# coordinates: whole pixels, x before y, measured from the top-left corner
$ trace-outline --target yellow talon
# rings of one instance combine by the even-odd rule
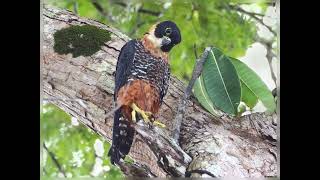
[[[156,125],[162,128],[165,128],[166,126],[166,125],[158,121],[154,121],[153,124],[154,125]]]
[[[149,117],[149,116],[153,114],[150,112],[146,112],[140,109],[136,104],[132,103],[131,108],[134,110],[131,112],[132,116],[133,117],[133,113],[135,115],[136,113],[137,111],[140,115],[141,114],[142,117],[145,122],[148,123],[150,122]],[[134,115],[134,118],[132,118],[132,119],[136,120]]]
[[[131,113],[132,120],[135,124],[136,122],[136,111],[134,109]]]
[[[131,115],[132,117],[132,121],[135,122],[136,122],[136,112],[138,112],[142,117],[145,122],[145,123],[149,123],[150,121],[149,117],[153,114],[151,112],[147,112],[142,110],[134,103],[133,102],[131,106],[132,110]],[[158,121],[153,121],[153,123],[151,124],[158,126],[165,129],[166,125]]]

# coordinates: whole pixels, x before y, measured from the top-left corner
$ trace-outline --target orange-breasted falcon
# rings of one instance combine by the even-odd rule
[[[123,46],[119,55],[116,68],[114,97],[117,107],[121,107],[115,112],[114,119],[112,146],[108,154],[111,158],[111,163],[116,164],[128,154],[132,143],[135,132],[133,127],[131,126],[140,116],[145,122],[150,122],[150,117],[158,113],[164,97],[166,95],[169,84],[170,74],[170,69],[168,55],[169,52],[173,47],[181,42],[180,30],[174,22],[170,21],[163,21],[152,26],[148,32],[144,34],[143,38],[131,40]],[[162,125],[160,122],[154,121],[155,124]]]

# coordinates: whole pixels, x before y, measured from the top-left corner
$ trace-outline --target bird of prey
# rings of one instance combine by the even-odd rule
[[[118,108],[115,112],[114,116],[113,133],[112,145],[108,154],[110,156],[112,164],[116,164],[128,154],[133,141],[135,131],[132,125],[138,120],[141,119],[148,123],[152,122],[155,125],[165,127],[165,125],[153,118],[158,112],[168,89],[170,77],[170,70],[168,54],[173,47],[181,42],[180,30],[174,22],[170,21],[163,21],[152,26],[148,32],[140,39],[133,39],[126,43],[122,48],[119,55],[116,68],[115,81],[114,100]]]

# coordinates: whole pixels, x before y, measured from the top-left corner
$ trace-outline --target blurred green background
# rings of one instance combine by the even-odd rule
[[[169,0],[148,1],[136,0],[129,1],[104,0],[45,0],[44,3],[51,6],[70,10],[82,17],[86,17],[94,19],[119,29],[125,34],[132,38],[139,38],[149,29],[151,25],[159,21],[166,20],[174,21],[180,27],[182,34],[182,43],[175,47],[170,54],[170,61],[172,73],[186,83],[190,78],[197,54],[199,56],[206,46],[212,45],[217,47],[229,56],[237,58],[245,55],[246,51],[250,45],[256,41],[257,35],[257,26],[253,16],[262,18],[266,11],[268,6],[273,5],[268,1],[258,0],[254,1],[246,0]],[[44,141],[44,147],[42,156],[43,174],[49,177],[102,177],[110,179],[117,179],[123,176],[118,169],[110,165],[109,159],[106,157],[110,145],[104,140],[89,129],[78,123],[76,119],[72,118],[62,110],[51,104],[44,104],[42,108],[41,119],[42,128],[41,136]],[[249,14],[243,12],[244,8]],[[275,42],[275,37],[271,40]]]

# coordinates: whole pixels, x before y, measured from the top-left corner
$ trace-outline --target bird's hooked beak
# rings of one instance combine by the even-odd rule
[[[167,45],[171,43],[171,39],[169,37],[165,36],[164,36],[160,39],[162,39],[161,42],[161,46]]]

